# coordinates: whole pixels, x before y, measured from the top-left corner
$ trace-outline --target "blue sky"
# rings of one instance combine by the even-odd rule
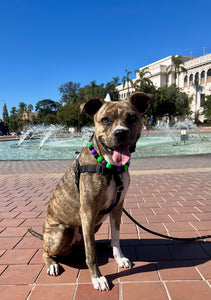
[[[197,0],[187,1],[154,0],[148,1],[134,0],[14,0],[0,1],[0,118],[1,116],[3,102],[6,102],[9,111],[12,106],[18,107],[19,101],[34,105],[39,101],[45,99],[51,99],[59,102],[60,96],[58,89],[61,85],[69,81],[79,83],[83,86],[91,81],[96,80],[98,84],[111,81],[112,77],[119,76],[121,80],[125,73],[125,69],[132,71],[167,56],[179,54],[198,56],[203,55],[203,47],[206,47],[206,53],[211,53],[211,35],[210,31],[211,1],[205,0],[201,2]]]

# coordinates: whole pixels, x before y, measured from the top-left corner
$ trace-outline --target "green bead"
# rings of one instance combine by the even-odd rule
[[[128,170],[128,166],[126,165],[123,166],[125,171]]]
[[[97,159],[97,161],[101,163],[103,161],[103,157],[99,156]]]
[[[106,168],[110,169],[111,168],[111,164],[109,163],[107,163],[106,166]]]
[[[92,142],[89,142],[88,145],[90,148],[92,146]]]

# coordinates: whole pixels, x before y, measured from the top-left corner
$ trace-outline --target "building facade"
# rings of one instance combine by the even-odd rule
[[[206,100],[205,96],[211,95],[211,54],[208,54],[200,57],[184,56],[180,55],[180,57],[184,63],[182,66],[187,70],[179,73],[172,72],[169,73],[169,69],[172,64],[172,57],[170,56],[143,67],[138,70],[142,71],[146,67],[149,72],[146,77],[148,77],[157,88],[167,86],[174,84],[187,94],[192,100],[191,105],[191,109],[193,116],[198,113],[202,112],[201,104]],[[134,90],[131,83],[127,82],[123,89],[123,85],[117,86],[117,90],[119,94],[119,99],[126,99]],[[139,78],[139,74],[137,72],[136,78],[131,81],[135,82]],[[203,121],[203,115],[199,118]]]

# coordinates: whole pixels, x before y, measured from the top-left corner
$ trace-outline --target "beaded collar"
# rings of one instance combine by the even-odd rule
[[[110,169],[116,172],[120,173],[128,170],[128,169],[130,165],[130,159],[125,165],[121,166],[117,166],[113,165],[105,160],[102,156],[99,156],[99,155],[95,149],[94,149],[92,141],[93,136],[89,141],[88,146],[90,150],[91,153],[102,166],[108,169]]]

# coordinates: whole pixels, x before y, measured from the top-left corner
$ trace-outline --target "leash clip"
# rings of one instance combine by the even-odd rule
[[[118,186],[117,187],[117,192],[122,192],[124,190],[124,186],[122,185]]]

